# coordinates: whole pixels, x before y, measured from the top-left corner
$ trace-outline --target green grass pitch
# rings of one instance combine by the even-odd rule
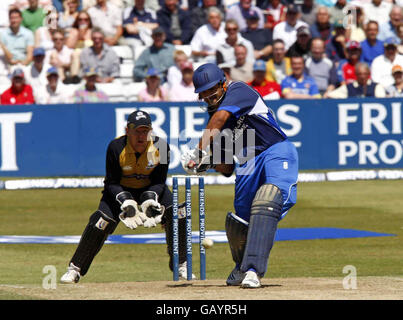
[[[298,187],[298,203],[279,224],[279,228],[314,227],[326,227],[347,228],[397,234],[393,237],[360,238],[348,239],[289,241],[277,242],[272,250],[267,277],[279,278],[284,277],[343,277],[342,268],[347,265],[355,265],[358,276],[401,276],[403,272],[403,198],[402,194],[403,184],[402,180],[384,181],[365,181],[300,183]],[[81,235],[91,213],[96,210],[101,194],[101,189],[65,189],[53,190],[0,191],[0,235]],[[119,245],[105,245],[97,257],[85,278],[85,282],[114,282],[172,280],[172,275],[168,268],[168,258],[165,245],[132,245],[123,244]],[[58,278],[64,273],[76,246],[67,244],[50,245],[46,244],[0,244],[0,284],[14,285],[23,284],[41,284],[44,276],[42,270],[45,265],[55,265]],[[224,230],[224,223],[226,212],[232,210],[233,186],[214,186],[206,185],[206,222],[207,230]],[[233,266],[228,244],[216,244],[207,251],[207,279],[225,279]],[[162,232],[161,228],[130,230],[120,223],[114,234]],[[193,217],[197,220],[197,187],[193,186],[194,212]],[[194,271],[198,274],[198,246],[194,244]],[[197,231],[197,221],[193,227]],[[181,192],[182,200],[185,192]]]

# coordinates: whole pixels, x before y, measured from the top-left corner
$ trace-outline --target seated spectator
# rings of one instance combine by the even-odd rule
[[[287,6],[286,20],[276,25],[273,30],[273,38],[274,40],[278,39],[282,39],[285,44],[285,50],[287,51],[291,46],[297,39],[297,29],[302,26],[310,27],[306,23],[298,19],[299,15],[298,7],[292,4]]]
[[[109,98],[103,91],[96,88],[96,79],[100,76],[95,68],[90,68],[85,70],[84,71],[84,75],[85,83],[84,88],[81,88],[75,91],[73,97],[73,103],[91,103],[104,102],[108,102]]]
[[[32,31],[26,28],[21,25],[22,21],[22,15],[19,10],[14,8],[9,11],[9,21],[10,25],[9,28],[2,30],[0,37],[0,42],[2,46],[7,63],[11,65],[15,65],[19,64],[26,65],[30,64],[32,60],[32,54],[34,46],[34,37]]]
[[[3,105],[26,104],[34,104],[35,102],[33,94],[33,91],[31,86],[25,83],[24,71],[20,68],[16,68],[11,74],[12,82],[11,87],[2,93],[0,99],[0,103]]]
[[[145,0],[135,0],[133,8],[127,8],[124,12],[123,28],[124,30],[123,36],[126,43],[132,47],[134,53],[136,46],[148,46],[152,44],[152,37],[151,39],[152,30],[158,27],[157,19],[155,12],[145,7]]]
[[[97,0],[97,4],[95,6],[88,8],[88,14],[90,15],[92,22],[94,26],[100,28],[103,32],[105,36],[104,40],[107,45],[113,46],[118,44],[119,40],[123,33],[122,20],[122,12],[120,8],[114,5],[107,0]]]
[[[347,40],[346,35],[346,30],[343,25],[342,20],[338,20],[334,25],[334,34],[326,45],[325,52],[327,57],[333,62],[337,64],[341,60],[346,59],[346,44]]]
[[[250,82],[253,80],[253,63],[248,61],[247,60],[247,53],[248,49],[242,44],[237,44],[234,49],[235,59],[235,64],[230,70],[231,77],[233,81],[237,81]]]
[[[207,24],[203,25],[197,29],[190,43],[192,50],[192,55],[196,61],[201,62],[216,62],[215,56],[217,47],[219,44],[224,42],[227,35],[225,31],[224,23],[222,22],[223,18],[221,11],[215,7],[209,7],[208,12],[208,20]]]
[[[25,68],[25,76],[27,84],[31,85],[35,89],[41,86],[46,86],[47,82],[46,74],[47,70],[52,66],[45,62],[45,55],[46,53],[43,47],[39,47],[34,49],[33,54],[33,63]]]
[[[350,18],[350,22],[347,18],[348,23],[349,23],[346,34],[348,39],[351,41],[355,41],[360,42],[364,41],[366,37],[365,32],[365,17],[362,9],[359,5],[354,7],[349,7],[349,10],[355,10],[355,14],[351,14],[347,17]]]
[[[52,39],[52,33],[54,30],[51,25],[46,25],[48,26],[42,26],[37,29],[34,34],[34,47],[40,47],[44,48],[48,56],[49,52],[52,50],[54,45]]]
[[[209,8],[214,7],[216,7],[221,13],[222,20],[225,14],[225,11],[223,6],[217,4],[217,0],[203,0],[201,1],[202,5],[201,6],[197,6],[191,9],[190,14],[192,18],[192,29],[193,33],[195,33],[197,29],[204,25],[208,23],[208,12]]]
[[[394,37],[397,40],[399,40],[398,31],[398,27],[402,24],[403,18],[403,8],[399,6],[393,6],[390,12],[389,16],[390,20],[380,25],[380,30],[378,38],[379,40],[384,41],[388,38]]]
[[[399,55],[397,52],[397,44],[395,38],[387,38],[384,43],[385,49],[384,54],[379,56],[373,60],[371,67],[371,72],[373,81],[382,84],[385,88],[391,85],[393,85],[394,81],[392,74],[392,66],[397,65],[403,66],[403,55]]]
[[[198,101],[198,94],[194,92],[195,89],[193,83],[193,64],[189,61],[182,64],[182,80],[171,88],[169,94],[169,101]]]
[[[296,56],[296,55],[301,56],[305,59],[306,59],[310,50],[311,36],[311,34],[308,26],[302,26],[297,29],[297,39],[293,45],[289,48],[286,54],[287,57]]]
[[[282,4],[280,0],[269,0],[268,3],[267,7],[263,6],[262,9],[266,10],[267,14],[266,15],[266,21],[263,27],[273,30],[274,27],[279,23],[285,21],[287,8],[284,4]],[[266,1],[263,2],[266,3]]]
[[[392,6],[390,2],[381,0],[371,0],[370,2],[364,3],[362,4],[366,17],[368,23],[369,19],[375,21],[380,25],[389,21],[389,16]]]
[[[71,73],[70,68],[71,67],[73,50],[65,45],[65,41],[64,32],[58,28],[52,35],[52,39],[54,44],[52,49],[49,54],[49,64],[58,69],[59,80],[64,81],[67,77],[71,77]]]
[[[299,10],[301,14],[301,20],[309,25],[313,25],[316,20],[316,12],[318,7],[317,6],[314,2],[314,0],[303,0],[302,4],[300,5],[299,6]]]
[[[341,85],[341,86],[333,91],[329,92],[328,97],[331,98],[345,99],[346,98],[369,97],[373,97],[382,98],[386,96],[385,90],[382,85],[376,83],[370,80],[370,71],[369,67],[366,63],[360,62],[355,65],[355,72],[357,79],[350,83]]]
[[[234,49],[236,45],[242,45],[247,48],[247,60],[252,66],[255,60],[254,55],[254,48],[252,43],[241,36],[239,32],[239,28],[235,20],[227,20],[225,23],[225,31],[227,35],[224,42],[218,45],[216,51],[216,64],[226,63],[230,63],[235,64],[235,54]]]
[[[0,2],[0,29],[4,29],[9,27],[9,20],[8,16],[9,14],[9,10],[12,8],[17,8],[15,4],[15,0],[3,0],[1,1]]]
[[[289,99],[304,99],[321,98],[318,87],[313,78],[305,74],[304,73],[304,61],[303,57],[299,56],[291,57],[291,62],[292,74],[284,79],[281,84],[282,94],[284,98]]]
[[[147,70],[153,68],[158,70],[161,74],[161,81],[163,84],[166,80],[167,73],[169,68],[174,64],[173,55],[175,50],[175,46],[169,43],[165,43],[166,36],[164,31],[161,27],[157,27],[159,28],[154,29],[152,35],[153,40],[153,44],[149,47],[145,49],[136,61],[133,71],[133,75],[134,81],[140,82],[144,80],[147,74]]]
[[[392,69],[392,75],[394,79],[394,84],[386,88],[387,96],[390,97],[403,97],[403,67],[400,65],[394,65]]]
[[[48,82],[46,86],[42,86],[35,89],[34,96],[37,104],[51,104],[68,103],[72,102],[72,98],[67,94],[68,90],[66,90],[66,86],[59,80],[58,71],[56,67],[52,67],[47,70],[47,78]]]
[[[28,0],[29,5],[28,8],[22,11],[22,19],[23,17],[22,25],[33,32],[35,32],[39,27],[43,26],[43,22],[46,16],[46,13],[44,9],[38,6],[38,0]]]
[[[226,13],[226,20],[234,20],[236,21],[240,31],[246,30],[247,26],[245,16],[248,11],[252,10],[257,12],[259,18],[258,27],[259,29],[264,28],[265,20],[263,13],[261,9],[252,4],[252,0],[240,0],[239,3],[235,4],[228,9]]]
[[[305,63],[305,69],[306,73],[314,79],[318,87],[320,94],[325,97],[327,93],[335,89],[338,84],[337,74],[336,69],[334,65],[331,60],[325,57],[324,53],[325,49],[325,45],[323,40],[319,38],[314,38],[311,43],[311,57],[308,58]]]
[[[323,6],[322,6],[318,8],[316,15],[316,19],[314,23],[310,25],[310,30],[313,38],[320,38],[326,42],[330,40],[332,35],[333,29],[332,25],[330,22],[330,17],[329,12],[327,7]]]
[[[254,53],[255,59],[262,59],[266,61],[268,60],[270,55],[272,51],[272,30],[267,28],[259,29],[258,26],[258,15],[256,11],[251,10],[246,13],[245,17],[247,24],[247,29],[241,33],[242,37],[250,41],[253,45],[254,49]]]
[[[184,51],[180,50],[175,50],[173,58],[174,58],[174,62],[175,64],[170,67],[169,68],[167,74],[167,81],[169,88],[171,88],[182,81],[182,68],[185,63],[188,62],[189,58]]]
[[[192,31],[191,18],[190,13],[180,8],[178,4],[178,0],[165,0],[163,5],[161,9],[157,11],[157,20],[160,27],[162,27],[165,32],[167,42],[176,45],[180,45],[189,44],[192,37]]]
[[[247,84],[252,87],[265,99],[279,99],[281,96],[281,86],[277,83],[272,81],[268,81],[265,79],[266,71],[266,62],[263,60],[256,60],[253,66],[253,75],[254,77],[252,81]]]
[[[362,50],[359,42],[353,41],[349,41],[346,46],[347,46],[347,55],[346,59],[341,60],[337,67],[338,81],[341,83],[350,83],[356,80],[355,66],[360,60]]]
[[[66,34],[68,34],[68,33],[73,26],[74,23],[79,13],[79,0],[67,0],[63,1],[64,10],[63,11],[59,13],[58,23],[58,27],[61,29],[65,30]]]
[[[343,21],[344,17],[345,19],[345,14],[343,11],[343,10],[347,3],[347,0],[337,0],[334,6],[329,9],[330,17],[330,22],[333,26],[336,22],[337,21]]]
[[[285,45],[283,40],[278,39],[273,41],[273,57],[267,62],[266,67],[266,79],[269,81],[273,81],[281,84],[282,80],[292,72],[290,62],[290,58],[285,57]]]
[[[384,47],[383,42],[377,39],[378,31],[378,23],[375,21],[369,21],[367,24],[365,29],[366,33],[366,39],[361,43],[362,51],[361,57],[361,61],[367,63],[370,67],[373,60],[380,55],[384,54]]]
[[[161,85],[161,76],[158,70],[154,68],[151,68],[147,70],[145,81],[147,87],[140,91],[138,95],[138,101],[144,102],[148,102],[169,101],[169,95],[167,89]]]
[[[93,26],[90,15],[85,11],[80,11],[70,31],[66,40],[66,44],[69,48],[76,49],[80,49],[92,46],[91,31]]]
[[[93,46],[88,48],[83,49],[80,56],[80,62],[82,70],[93,68],[97,70],[98,74],[96,82],[101,83],[109,83],[113,81],[120,76],[120,63],[119,58],[112,48],[104,42],[106,38],[101,29],[97,28],[93,28],[92,33],[92,38]]]

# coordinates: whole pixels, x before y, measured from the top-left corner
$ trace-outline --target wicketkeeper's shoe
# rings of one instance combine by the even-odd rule
[[[185,279],[187,279],[187,263],[186,261],[180,264],[179,265],[179,270],[178,268],[179,273],[179,277]],[[196,280],[196,276],[192,273],[192,280]]]
[[[245,273],[242,273],[239,268],[239,266],[235,266],[235,267],[227,278],[226,283],[229,286],[239,286],[242,282],[245,276]]]
[[[242,282],[241,285],[242,288],[257,288],[261,287],[260,279],[256,272],[249,270],[248,272],[247,270],[245,277]]]
[[[73,263],[70,263],[66,273],[61,277],[60,282],[63,283],[68,284],[77,283],[80,279],[80,268],[76,267]]]

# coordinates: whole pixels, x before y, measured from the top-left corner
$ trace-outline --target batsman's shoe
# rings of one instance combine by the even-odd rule
[[[178,268],[179,273],[179,277],[185,279],[187,279],[187,263],[186,261],[180,264],[179,265],[179,270]],[[196,276],[192,273],[192,280],[196,280]]]
[[[228,277],[226,281],[226,284],[229,286],[239,286],[242,282],[245,276],[245,273],[242,273],[237,265],[232,271]]]
[[[257,272],[251,271],[247,271],[245,275],[245,277],[242,282],[241,285],[242,288],[257,288],[261,287],[260,279],[256,273]]]
[[[61,277],[60,282],[63,283],[68,284],[77,283],[80,279],[81,276],[79,270],[80,272],[80,268],[76,267],[73,263],[70,263],[66,273]]]

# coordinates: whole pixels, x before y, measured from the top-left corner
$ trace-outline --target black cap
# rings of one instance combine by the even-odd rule
[[[299,13],[299,9],[296,5],[292,4],[290,4],[286,6],[287,10],[287,13],[295,14]]]
[[[145,126],[151,128],[152,124],[151,119],[149,114],[141,110],[139,110],[130,114],[128,118],[127,125],[128,128],[137,128],[143,126]]]
[[[161,27],[155,27],[157,28],[153,29],[152,34],[152,36],[156,35],[165,34],[165,32],[163,28]]]

